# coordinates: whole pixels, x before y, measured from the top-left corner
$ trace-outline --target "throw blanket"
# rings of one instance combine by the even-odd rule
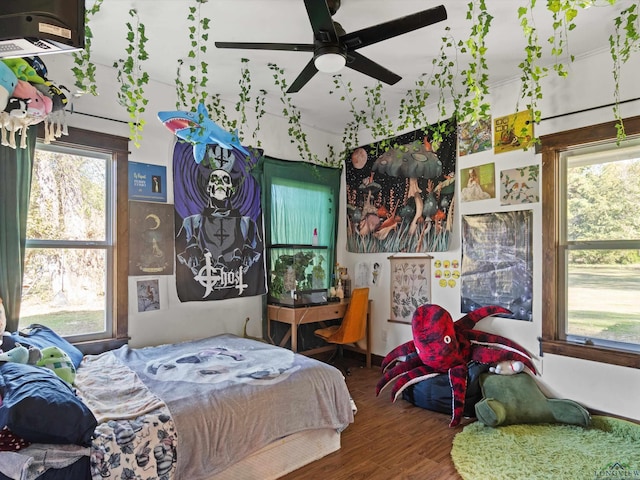
[[[93,479],[110,478],[123,479],[127,478],[165,480],[171,479],[175,472],[175,457],[177,442],[176,429],[167,406],[145,386],[134,372],[122,363],[110,352],[95,356],[89,355],[84,357],[76,376],[77,393],[92,411],[99,423],[91,447],[91,474]]]
[[[166,452],[171,453],[178,437],[175,478],[194,480],[206,479],[279,438],[309,429],[332,428],[341,431],[354,420],[349,393],[341,373],[335,368],[279,347],[230,335],[219,336],[176,344],[134,349],[125,346],[101,356],[111,355],[136,373],[149,390],[166,404],[176,429],[172,431],[171,420],[161,416],[162,408],[151,412],[156,414]],[[100,413],[112,418],[115,414],[102,406]],[[137,401],[141,409],[138,413],[145,412],[146,401]],[[144,437],[157,443],[157,435]],[[127,404],[121,397],[120,405]]]

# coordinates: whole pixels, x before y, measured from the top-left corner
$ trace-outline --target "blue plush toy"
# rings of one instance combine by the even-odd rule
[[[29,350],[25,347],[16,342],[16,346],[12,349],[6,352],[0,353],[0,362],[9,362],[27,364],[29,359]]]

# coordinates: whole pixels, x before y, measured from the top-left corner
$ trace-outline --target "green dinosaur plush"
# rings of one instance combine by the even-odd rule
[[[41,350],[42,357],[36,364],[37,366],[47,368],[53,371],[56,375],[69,384],[71,385],[75,382],[76,371],[75,367],[68,354],[58,347],[56,346],[50,346]]]
[[[591,418],[589,412],[573,400],[547,398],[542,392],[532,376],[524,372],[508,376],[485,373],[480,376],[480,383],[483,395],[483,399],[475,405],[475,410],[478,420],[488,426],[493,427],[504,425],[527,423],[557,423],[579,425],[585,427],[590,426]]]

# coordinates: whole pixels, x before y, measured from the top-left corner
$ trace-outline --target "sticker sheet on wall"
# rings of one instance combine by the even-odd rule
[[[458,259],[453,259],[451,260],[447,259],[441,260],[439,259],[434,261],[434,284],[442,288],[455,288],[457,285],[461,274],[460,269],[460,263]]]

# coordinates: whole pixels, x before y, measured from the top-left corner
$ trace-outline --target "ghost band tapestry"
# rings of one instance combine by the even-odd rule
[[[457,138],[455,121],[450,120],[421,130],[417,130],[384,142],[394,147],[384,151],[382,141],[355,149],[346,162],[347,222],[347,250],[358,253],[397,252],[415,253],[447,251],[454,217],[454,208],[456,145]],[[437,142],[431,132],[443,132]]]
[[[259,184],[249,172],[258,159],[254,151],[247,155],[236,149],[228,149],[216,144],[207,145],[200,163],[194,161],[193,147],[190,143],[178,142],[174,146],[173,161],[174,195],[175,213],[176,276],[178,297],[181,301],[216,300],[266,294],[266,284]]]

